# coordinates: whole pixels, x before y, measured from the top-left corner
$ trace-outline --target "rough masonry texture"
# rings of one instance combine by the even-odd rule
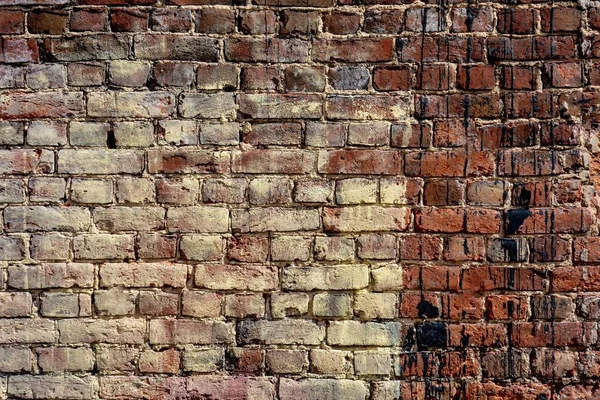
[[[0,0],[0,399],[295,400],[596,400],[600,398],[600,248],[595,181],[600,185],[600,45],[600,4],[592,1],[495,0]]]

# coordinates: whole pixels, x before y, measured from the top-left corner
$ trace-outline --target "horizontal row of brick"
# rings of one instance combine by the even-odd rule
[[[428,36],[424,38],[418,35],[399,37],[349,38],[345,39],[313,38],[306,40],[298,38],[280,38],[231,37],[224,39],[202,36],[191,36],[172,34],[139,34],[132,37],[126,34],[96,34],[57,38],[46,38],[39,41],[33,38],[7,37],[2,39],[0,61],[7,64],[46,61],[60,61],[65,62],[107,60],[126,60],[133,54],[135,59],[146,60],[171,60],[213,62],[220,62],[223,52],[225,61],[257,63],[263,62],[284,63],[305,63],[311,60],[317,62],[380,63],[396,60],[402,62],[482,62],[487,58],[490,62],[511,61],[562,60],[576,60],[581,49],[586,60],[600,57],[600,35],[585,36],[583,44],[578,44],[575,37],[568,35],[521,37],[496,36],[492,37],[438,36]]]
[[[275,148],[275,146],[304,147],[308,149],[351,147],[356,148],[375,148],[390,147],[404,149],[429,149],[436,146],[438,152],[443,152],[442,148],[454,148],[463,147],[467,150],[454,150],[455,160],[470,151],[495,150],[517,146],[528,148],[535,146],[544,153],[547,149],[574,147],[580,143],[584,131],[580,125],[557,120],[539,122],[534,120],[484,124],[458,119],[440,119],[433,121],[404,120],[395,123],[384,121],[356,122],[325,122],[309,121],[250,123],[185,120],[168,119],[156,121],[116,121],[112,122],[84,121],[58,121],[36,120],[28,123],[0,121],[0,145],[15,146],[66,147],[70,145],[76,147],[141,148],[170,145],[194,150],[191,146],[201,146],[205,149],[213,149],[217,146],[232,146],[247,145],[245,151],[251,146]],[[287,153],[274,150],[273,154],[280,157]],[[152,158],[156,158],[157,152],[151,152]],[[355,152],[366,156],[370,153]]]
[[[597,62],[547,62],[540,66],[486,65],[481,64],[463,65],[427,63],[422,64],[405,63],[367,68],[366,66],[326,66],[312,65],[266,66],[227,64],[197,64],[189,62],[157,61],[154,65],[147,61],[112,60],[108,63],[69,63],[65,65],[57,63],[36,63],[20,66],[5,64],[0,66],[1,73],[0,88],[27,88],[37,90],[105,86],[127,88],[139,88],[150,86],[159,88],[180,87],[195,87],[201,90],[260,90],[295,92],[317,92],[347,90],[367,90],[371,87],[378,92],[389,92],[415,90],[435,90],[493,91],[496,87],[505,90],[534,90],[538,88],[572,88],[583,87],[587,83],[597,87],[600,83],[600,75]]]
[[[88,93],[85,101],[83,92],[68,91],[64,92],[12,92],[1,94],[0,116],[4,119],[73,118],[88,116],[92,118],[167,118],[178,115],[187,119],[235,119],[238,113],[242,119],[320,119],[324,117],[334,120],[397,120],[407,119],[414,114],[415,118],[446,118],[450,119],[471,118],[497,119],[503,116],[513,118],[555,118],[560,116],[561,104],[572,108],[572,116],[578,116],[587,112],[599,101],[600,95],[599,91],[555,93],[513,93],[429,95],[379,95],[374,94],[349,96],[339,95],[263,93],[258,94],[202,93],[180,93],[178,102],[174,93],[161,91],[149,92],[133,92],[111,91]]]
[[[497,234],[501,232],[503,225],[507,234],[577,234],[589,232],[594,221],[592,209],[587,207],[516,209],[503,212],[495,209],[422,207],[413,210],[409,207],[361,205],[353,207],[324,207],[322,211],[318,208],[257,207],[248,209],[229,209],[217,206],[170,207],[166,209],[161,207],[120,207],[98,208],[92,213],[89,208],[74,206],[8,206],[3,211],[5,233],[50,231],[87,232],[95,222],[98,229],[116,232],[125,231],[154,231],[224,233],[231,231],[239,233],[310,231],[341,232],[405,231],[412,230],[412,220],[416,232]]]
[[[391,398],[421,398],[432,390],[445,398],[463,395],[469,398],[491,398],[501,396],[505,398],[516,398],[524,395],[528,398],[549,398],[555,394],[559,400],[565,400],[598,394],[593,386],[585,383],[574,385],[544,385],[540,383],[510,383],[506,385],[499,385],[492,382],[478,382],[471,380],[460,382],[451,382],[433,379],[415,381],[385,380],[370,383],[347,379],[318,379],[312,378],[297,380],[286,378],[215,375],[180,377],[104,376],[100,377],[68,375],[62,376],[37,376],[25,375],[2,378],[0,386],[8,386],[8,393],[23,399],[55,398],[88,399],[120,399],[134,395],[140,398],[174,398],[191,400],[204,397],[219,400],[241,399],[251,394],[257,399],[272,400],[276,399],[287,400],[303,399],[310,400],[320,400],[325,393],[349,400],[361,400],[368,398],[375,400],[383,400]],[[460,356],[456,355],[453,362],[460,363]]]
[[[210,178],[200,179],[196,177],[142,178],[138,177],[98,178],[32,176],[28,179],[0,178],[0,201],[8,205],[15,204],[43,205],[67,203],[71,205],[106,205],[110,204],[141,205],[152,203],[171,205],[188,205],[220,203],[262,205],[289,205],[293,202],[300,204],[313,203],[321,205],[342,204],[381,204],[441,206],[544,207],[580,204],[584,196],[584,188],[579,180],[563,178],[553,179],[537,179],[515,182],[499,179],[484,179],[451,180],[387,177],[370,179],[346,177],[329,181],[318,178],[291,178],[278,176],[242,178]]]
[[[323,32],[345,35],[354,34],[360,31],[375,34],[397,34],[403,32],[435,32],[448,31],[456,33],[477,32],[493,32],[495,26],[498,33],[517,34],[576,32],[581,28],[584,14],[576,7],[545,7],[538,10],[513,7],[497,8],[489,6],[440,8],[434,7],[384,8],[370,7],[364,11],[351,9],[347,11],[337,10],[330,12],[299,10],[253,9],[241,6],[238,11],[234,8],[192,8],[170,7],[150,9],[144,8],[129,9],[123,8],[90,7],[58,10],[34,10],[27,13],[21,10],[3,10],[0,14],[0,34],[24,34],[26,25],[28,33],[60,35],[68,32],[105,32],[111,30],[115,32],[144,32],[149,29],[159,32],[193,32],[215,34],[229,34],[237,31],[246,34],[262,35],[277,33],[281,35],[316,34]],[[600,30],[600,8],[586,9],[589,28]],[[448,15],[451,21],[447,27]]]
[[[354,262],[359,260],[418,261],[471,262],[488,262],[493,263],[562,262],[572,260],[576,263],[600,263],[598,252],[587,248],[598,244],[592,239],[557,236],[525,238],[485,238],[474,236],[460,236],[436,237],[424,234],[409,234],[398,236],[391,233],[362,233],[351,236],[312,236],[308,234],[267,236],[263,234],[251,235],[184,235],[143,232],[136,235],[98,235],[93,249],[88,248],[89,236],[83,235],[73,237],[69,233],[34,233],[30,236],[18,235],[1,237],[0,260],[7,261],[35,260],[42,261],[81,259],[133,259],[154,260],[177,259],[187,261],[222,261],[255,263],[292,261],[341,262]],[[92,254],[91,250],[98,251],[99,255]]]
[[[451,266],[426,266],[412,265],[405,267],[395,264],[390,264],[292,265],[280,269],[274,265],[250,264],[199,264],[195,266],[165,262],[143,263],[107,263],[99,267],[99,285],[106,288],[115,287],[153,288],[158,287],[185,288],[189,281],[193,281],[197,287],[209,290],[275,292],[280,286],[289,291],[305,291],[322,290],[339,291],[358,290],[373,286],[375,291],[419,290],[465,292],[469,294],[504,290],[515,291],[543,291],[548,287],[557,292],[568,292],[572,291],[593,292],[600,275],[595,266],[558,266],[548,272],[541,266],[536,267],[476,266],[469,267]],[[9,265],[7,283],[9,288],[32,290],[50,288],[93,288],[96,273],[94,265],[87,263],[47,263],[39,265]],[[281,301],[289,303],[289,310],[278,316],[287,315],[292,316],[305,313],[302,303],[306,304],[308,297],[301,293]],[[214,306],[214,298],[198,296],[193,308],[197,309],[194,316],[207,317],[200,305],[205,302]],[[541,310],[536,315],[546,315],[549,320],[557,316],[560,303],[571,303],[567,300],[554,299],[555,309]],[[597,316],[597,306],[593,300],[586,314]],[[518,294],[506,297],[504,303],[514,300],[516,304],[521,303]],[[491,307],[497,309],[494,315],[509,315],[509,310],[501,311],[503,307]],[[569,315],[570,306],[563,306],[561,315]],[[467,294],[465,304],[472,300]],[[6,294],[8,301],[13,294]],[[460,297],[453,298],[460,303]],[[371,294],[365,292],[366,299]]]
[[[236,327],[234,323],[217,320],[173,319],[164,318],[147,320],[143,318],[122,317],[109,319],[87,318],[54,320],[45,318],[23,318],[3,319],[0,323],[3,344],[94,344],[98,343],[140,345],[148,342],[152,345],[230,345],[236,343],[236,336],[239,344],[296,345],[318,346],[322,344],[349,347],[394,347],[417,343],[419,350],[454,347],[463,348],[493,347],[498,348],[504,347],[510,342],[516,348],[551,347],[569,347],[582,349],[598,345],[598,324],[594,322],[550,322],[546,321],[526,322],[515,322],[509,332],[507,325],[500,323],[448,323],[439,321],[418,323],[406,322],[364,322],[353,320],[329,321],[326,325],[303,319],[253,320],[240,321]]]
[[[116,287],[109,289],[84,290],[80,292],[42,291],[33,299],[31,293],[14,291],[0,293],[0,315],[5,318],[41,316],[52,318],[65,318],[103,316],[177,316],[199,318],[275,318],[294,317],[335,320],[342,319],[374,320],[413,319],[428,318],[466,322],[485,319],[489,321],[548,321],[573,320],[578,317],[594,321],[600,319],[600,299],[595,293],[576,296],[555,293],[547,295],[510,293],[506,294],[483,293],[481,283],[474,281],[482,275],[477,269],[463,271],[464,287],[458,288],[459,272],[451,272],[455,293],[437,293],[432,291],[426,294],[415,290],[414,278],[411,274],[418,268],[408,266],[405,279],[414,279],[402,285],[398,282],[381,282],[394,272],[399,273],[398,266],[385,266],[374,270],[374,292],[359,291],[348,293],[344,291],[335,291],[312,293],[270,291],[267,295],[247,293],[224,294],[217,292],[178,290],[165,291]],[[22,278],[27,272],[15,277],[14,268],[10,267],[11,283],[18,285],[17,279]],[[556,287],[564,283],[564,270],[556,273],[556,280],[563,279]],[[105,288],[105,281],[102,276],[101,288]],[[393,291],[404,289],[400,296]],[[502,285],[492,282],[486,282],[496,285],[496,289]],[[53,282],[42,282],[48,286]],[[78,266],[68,266],[72,270]]]

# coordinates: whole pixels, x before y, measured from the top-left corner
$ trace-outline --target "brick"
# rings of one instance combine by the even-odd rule
[[[165,142],[171,145],[194,145],[198,143],[198,124],[194,121],[167,120],[163,120],[158,123],[157,129],[159,137],[159,143]]]
[[[90,225],[90,215],[88,210],[80,207],[57,207],[35,206],[26,207],[14,206],[9,206],[4,211],[4,219],[5,229],[9,232],[27,232],[50,231],[65,231],[74,232],[87,230]]]
[[[159,60],[169,59],[211,62],[218,61],[218,42],[214,39],[203,37],[191,37],[172,35],[168,35],[147,34],[137,36],[134,40],[134,51],[136,59]]]
[[[304,67],[291,66],[285,69],[285,87],[287,91],[294,92],[320,92],[324,91],[326,83],[325,72],[324,68]]]
[[[340,90],[365,90],[368,86],[370,78],[370,74],[368,69],[364,67],[358,67],[342,66],[329,69],[329,78],[331,86],[335,89]]]
[[[17,261],[25,259],[25,243],[23,239],[19,237],[2,237],[0,240],[0,259],[4,261]]]
[[[43,316],[52,317],[80,317],[91,316],[92,311],[91,306],[91,298],[89,294],[65,293],[48,293],[41,298],[41,304],[40,311]]]
[[[314,254],[315,260],[336,261],[352,261],[355,257],[355,247],[353,238],[338,237],[315,237]]]
[[[212,376],[208,375],[206,376],[193,376],[188,382],[188,390],[195,396],[219,399],[236,398],[242,398],[250,393],[259,398],[270,399],[275,397],[275,379],[268,377],[230,377],[224,378],[218,375]]]
[[[323,393],[335,393],[344,398],[351,400],[357,400],[365,398],[368,394],[368,388],[363,382],[341,379],[343,380],[327,379],[312,379],[297,381],[285,378],[282,378],[280,385],[279,393],[282,400],[288,400],[296,398],[301,398],[309,400],[315,400]]]
[[[246,34],[274,34],[278,30],[277,15],[271,10],[251,10],[249,11],[245,11],[241,13],[240,30]]]
[[[22,34],[24,31],[24,23],[25,17],[23,12],[19,10],[4,10],[0,15],[0,33],[5,34]]]
[[[245,180],[241,179],[213,179],[209,180],[206,180],[202,186],[202,197],[205,202],[210,203],[242,203],[245,198],[245,193],[247,185]]]
[[[2,78],[0,78],[0,88],[23,88],[25,85],[24,74],[24,70],[22,67],[5,65],[0,66],[0,71],[2,74]]]
[[[138,305],[140,314],[153,316],[172,315],[178,313],[178,306],[179,298],[178,294],[161,292],[141,291]]]
[[[327,118],[335,120],[343,119],[358,120],[372,119],[375,120],[397,120],[407,116],[407,111],[409,108],[409,99],[403,96],[360,95],[353,96],[328,96],[325,102],[325,114]]]
[[[363,323],[356,321],[340,321],[336,322],[331,322],[327,329],[327,342],[331,345],[354,346],[394,346],[400,344],[400,324],[395,322],[383,323],[367,322]]]
[[[180,256],[183,260],[204,261],[217,261],[221,260],[223,253],[223,239],[219,236],[210,235],[212,236],[187,235],[181,237],[180,244]]]
[[[37,318],[33,319],[29,318],[16,318],[14,319],[4,319],[0,320],[0,331],[1,335],[0,343],[4,344],[47,343],[55,343],[58,339],[58,333],[56,329],[55,321],[48,319]]]
[[[184,378],[163,376],[155,377],[121,376],[105,376],[101,378],[100,394],[104,397],[115,399],[126,396],[145,397],[157,397],[173,395],[177,396],[186,395]]]
[[[406,229],[409,222],[410,214],[406,208],[398,207],[391,208],[376,206],[360,206],[362,207],[328,208],[325,209],[323,218],[325,231],[332,232],[346,232],[386,230],[401,231]]]
[[[238,73],[236,67],[232,65],[222,64],[206,64],[198,66],[196,82],[198,88],[206,90],[232,90],[237,87],[238,77]]]
[[[0,365],[0,371],[9,373],[26,372],[31,372],[34,358],[32,351],[30,349],[22,347],[14,347],[2,346],[0,349],[1,360]]]
[[[362,293],[355,295],[354,301],[354,311],[355,315],[364,320],[377,319],[394,319],[397,315],[397,298],[395,294],[389,293]]]
[[[271,62],[275,61],[282,63],[306,62],[308,57],[308,42],[303,40],[298,39],[276,38],[272,39],[268,45],[264,40],[245,38],[234,38],[225,40],[224,47],[224,53],[226,61],[239,62]]]
[[[94,305],[96,312],[100,315],[132,315],[135,313],[136,305],[136,301],[138,297],[138,292],[127,290],[123,290],[118,288],[107,290],[99,290],[94,293]]]
[[[27,130],[27,143],[36,146],[62,146],[67,144],[67,125],[64,123],[57,123],[42,121],[35,121],[30,123]]]
[[[183,355],[183,370],[195,372],[213,372],[222,368],[224,357],[222,351],[206,349],[208,350],[187,350]]]
[[[32,310],[32,298],[30,293],[24,292],[8,292],[0,294],[0,316],[5,317],[18,317],[30,315]]]
[[[378,196],[378,185],[376,181],[374,182],[364,178],[351,178],[336,181],[336,189],[335,196],[337,204],[353,204],[376,203]]]
[[[69,124],[69,136],[71,145],[92,146],[101,146],[103,147],[107,145],[108,132],[110,131],[110,124],[98,122],[78,122],[74,121]]]
[[[314,345],[320,344],[325,339],[325,328],[311,321],[303,320],[277,320],[273,321],[261,320],[255,321],[242,321],[238,326],[238,336],[241,343],[287,344]]]
[[[65,347],[53,347],[51,348],[43,348],[37,349],[38,359],[38,364],[44,372],[86,371],[89,371],[93,369],[94,361],[94,353],[90,348],[84,347],[73,348]]]
[[[435,8],[411,8],[406,10],[405,19],[405,29],[409,31],[418,32],[436,32],[443,31],[446,27],[445,17],[441,11]]]
[[[79,174],[110,174],[127,173],[131,174],[141,172],[143,160],[141,153],[130,150],[95,150],[79,149],[77,150],[67,149],[59,151],[58,158],[58,169],[60,173]]]
[[[92,234],[84,235],[76,236],[73,241],[73,250],[74,258],[78,260],[100,260],[104,259],[117,260],[126,260],[133,259],[135,255],[134,250],[134,238],[132,235]]]
[[[402,170],[402,158],[400,152],[388,150],[375,151],[371,150],[332,150],[330,151],[320,151],[318,154],[318,163],[317,170],[319,173],[332,174],[362,174],[385,175],[393,175],[400,174]]]
[[[148,28],[148,18],[149,14],[147,10],[139,9],[125,9],[113,8],[111,11],[111,15],[110,22],[112,31],[117,32],[145,32]]]
[[[148,153],[148,171],[151,173],[222,173],[227,171],[229,167],[229,154],[225,152],[220,152],[200,150],[150,150]]]
[[[399,290],[403,287],[402,270],[400,266],[396,264],[388,264],[390,265],[385,265],[372,269],[371,273],[373,284],[373,291],[395,291]]]
[[[369,280],[368,266],[364,265],[339,265],[335,266],[307,267],[292,266],[283,268],[282,283],[284,289],[301,291],[320,290],[348,290],[365,288],[368,284]]]
[[[109,80],[113,85],[129,87],[139,87],[145,85],[149,75],[150,67],[148,63],[137,61],[132,61],[116,60],[109,63],[109,74],[108,76]]]
[[[235,113],[235,105],[233,95],[225,93],[205,94],[195,94],[183,94],[180,96],[179,111],[180,115],[186,118],[195,118],[193,117],[209,118],[230,119],[234,117]]]
[[[235,25],[235,14],[234,10],[228,9],[205,9],[199,11],[196,16],[196,32],[203,33],[225,34],[233,32]],[[181,18],[180,16],[176,22],[180,23]]]
[[[353,316],[352,303],[352,297],[346,294],[340,294],[318,293],[313,297],[312,304],[312,311],[314,316],[321,317],[336,317],[347,318]]]
[[[320,217],[317,209],[293,209],[278,207],[271,207],[267,208],[254,208],[246,210],[239,209],[232,211],[232,231],[237,232],[246,233],[265,232],[272,231],[277,232],[300,231],[317,230],[320,226]]]
[[[94,268],[93,264],[77,263],[45,263],[41,265],[13,265],[8,268],[8,285],[13,288],[24,289],[66,288],[80,287],[81,288],[93,288]]]
[[[105,66],[94,63],[69,63],[67,66],[67,81],[70,86],[97,86],[102,85],[105,79]]]
[[[221,314],[222,295],[212,293],[208,293],[196,291],[184,291],[182,297],[182,315],[202,318],[203,317],[217,317]]]
[[[184,287],[187,279],[187,266],[182,264],[160,263],[140,263],[136,264],[106,263],[100,269],[100,286],[105,287],[121,286],[130,287],[160,287],[165,286],[176,287]]]
[[[35,89],[51,89],[62,88],[66,86],[66,69],[63,65],[57,64],[43,64],[39,65],[30,65],[25,68],[25,81],[28,88]]]
[[[136,344],[143,343],[146,330],[146,324],[144,320],[131,318],[121,318],[112,320],[90,319],[72,319],[60,320],[58,323],[58,330],[60,334],[59,341],[64,344],[79,343],[97,343]]]
[[[271,257],[273,261],[294,261],[292,260],[306,261],[309,259],[312,252],[312,240],[313,239],[299,236],[278,236],[271,239]]]
[[[46,398],[62,398],[85,399],[92,399],[97,395],[98,389],[97,378],[89,376],[81,377],[71,375],[59,376],[29,376],[28,375],[11,377],[8,387],[8,392],[10,396],[16,396],[27,399]]]
[[[70,196],[71,200],[77,203],[88,203],[107,204],[113,202],[113,184],[111,180],[95,179],[81,179],[75,178],[71,180]]]
[[[112,232],[127,231],[142,231],[159,230],[164,229],[164,220],[165,210],[160,207],[111,207],[109,208],[95,208],[93,212],[94,223],[100,230]]]
[[[266,237],[260,237],[244,235],[235,235],[228,241],[227,254],[228,259],[241,262],[264,262],[267,260],[269,252],[269,239]]]
[[[221,290],[225,290],[240,289],[254,291],[265,291],[274,290],[277,286],[279,280],[276,267],[271,266],[249,265],[238,265],[205,264],[196,266],[194,277],[195,286],[202,288]]]
[[[156,195],[158,203],[177,204],[193,204],[198,196],[198,181],[192,178],[181,178],[179,179],[176,178],[172,179],[161,179],[156,182]]]
[[[239,105],[239,112],[250,118],[274,119],[285,118],[300,118],[317,119],[322,116],[322,101],[320,96],[307,94],[301,95],[284,94],[280,95],[244,94],[240,96]]]
[[[229,228],[229,214],[227,208],[218,207],[196,206],[190,207],[170,208],[167,210],[166,221],[168,231],[173,232],[207,232],[220,233],[227,232]]]
[[[116,190],[115,194],[118,203],[141,204],[150,203],[154,201],[154,187],[153,182],[147,179],[139,178],[119,178],[116,183]],[[146,221],[154,220],[156,225],[163,226],[158,220],[163,218],[159,217],[161,209],[155,208],[150,208],[145,210],[149,215],[145,216]],[[127,212],[131,213],[133,210],[124,207],[122,208],[104,209],[106,213],[122,213],[126,217]],[[126,224],[130,222],[124,221],[122,222]]]
[[[152,344],[168,343],[185,344],[231,344],[234,340],[233,326],[228,323],[217,321],[201,321],[182,319],[158,319],[150,321],[150,337],[149,342]]]
[[[67,38],[47,38],[44,42],[44,48],[48,54],[48,56],[57,61],[89,61],[98,59],[105,60],[122,59],[126,58],[130,47],[129,42],[126,37],[119,35],[103,34],[105,35],[94,35],[78,36]]]
[[[81,92],[43,92],[34,94],[30,93],[8,93],[0,95],[0,116],[5,119],[42,118],[77,117],[82,115],[83,111],[83,97]]]
[[[300,316],[308,314],[309,304],[310,297],[305,293],[281,293],[277,294],[273,293],[271,297],[271,313],[274,318],[282,318],[287,317]]]
[[[318,61],[322,61],[327,62],[331,61],[352,62],[372,62],[391,61],[393,54],[393,40],[386,38],[382,39],[373,39],[331,40],[322,39],[315,41],[313,49],[313,58]]]
[[[106,31],[108,23],[108,13],[106,10],[98,9],[78,9],[73,11],[70,17],[69,27],[71,31]]]
[[[488,7],[470,7],[466,8],[456,8],[451,11],[451,19],[452,23],[451,30],[453,32],[491,32],[494,27],[494,12],[492,8]]]
[[[89,94],[87,106],[89,115],[93,117],[128,117],[151,118],[167,117],[174,113],[175,109],[175,98],[173,94],[165,92],[95,92]]]
[[[300,174],[312,172],[314,168],[315,160],[315,154],[309,151],[252,149],[245,151],[234,151],[232,157],[232,171],[238,173],[277,173]]]

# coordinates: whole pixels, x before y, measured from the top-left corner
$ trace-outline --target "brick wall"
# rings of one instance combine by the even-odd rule
[[[552,400],[599,399],[600,248],[592,174],[600,175],[600,164],[592,161],[598,146],[595,134],[600,118],[600,10],[595,3],[527,0],[486,2],[381,0],[0,0],[0,399],[423,400],[495,399]]]

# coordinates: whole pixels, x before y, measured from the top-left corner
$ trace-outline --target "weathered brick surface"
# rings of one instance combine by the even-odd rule
[[[389,0],[0,0],[0,399],[421,400],[555,400],[600,398],[600,246],[598,216],[600,205],[600,6],[596,1],[504,0],[484,2]]]

